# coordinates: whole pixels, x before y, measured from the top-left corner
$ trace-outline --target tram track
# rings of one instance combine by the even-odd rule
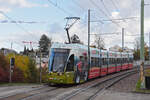
[[[6,96],[0,99],[1,100],[25,100],[30,99],[30,98],[38,95],[44,93],[56,90],[57,88],[58,90],[58,87],[54,87],[42,86],[42,87],[35,89],[25,92],[14,94],[15,95]]]
[[[116,79],[109,84],[105,86],[104,87],[97,90],[94,94],[89,97],[87,97],[89,98],[85,100],[93,100],[99,95],[103,94],[105,90],[109,88],[114,85],[114,84],[127,77],[137,73],[138,72],[130,72],[132,73],[127,73],[127,74],[120,77]]]
[[[60,100],[74,100],[78,99],[87,100],[94,100],[95,97],[97,97],[97,95],[102,93],[107,89],[112,86],[116,83],[125,78],[134,74],[138,73],[139,69],[138,71],[137,67],[134,67],[134,69],[126,71],[127,72],[122,72],[119,74],[115,76],[112,75],[113,77],[106,79],[105,79],[101,81],[91,85],[87,87],[83,87],[83,88],[76,90],[78,91],[72,92],[73,93],[67,95],[62,99]]]

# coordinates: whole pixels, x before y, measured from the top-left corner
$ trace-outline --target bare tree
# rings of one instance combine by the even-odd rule
[[[136,38],[135,40],[134,49],[134,58],[135,60],[139,60],[140,58],[140,38]],[[144,47],[145,51],[144,50],[145,54],[145,60],[148,60],[148,55],[149,57],[148,52],[148,47],[146,43],[144,43]]]
[[[104,49],[105,47],[104,39],[99,35],[95,35],[95,44],[98,49]]]
[[[140,38],[136,38],[135,40],[134,47],[135,50],[139,50],[140,48]]]

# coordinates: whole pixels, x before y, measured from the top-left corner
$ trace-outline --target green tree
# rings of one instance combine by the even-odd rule
[[[39,48],[41,51],[43,53],[47,55],[48,55],[49,51],[49,47],[51,47],[52,39],[47,37],[45,34],[43,34],[40,39],[39,44]]]
[[[35,62],[34,60],[30,58],[29,60],[28,67],[28,79],[27,77],[28,81],[29,82],[33,82],[31,83],[36,82],[38,81],[38,73]]]

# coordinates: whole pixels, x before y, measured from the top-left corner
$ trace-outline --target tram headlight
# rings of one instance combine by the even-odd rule
[[[56,74],[60,76],[64,74],[60,72],[61,73]]]
[[[69,75],[66,76],[69,77]]]
[[[62,75],[62,73],[59,73],[59,75]]]

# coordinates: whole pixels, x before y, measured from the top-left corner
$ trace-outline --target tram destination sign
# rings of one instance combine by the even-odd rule
[[[54,52],[59,52],[64,53],[69,52],[69,49],[60,49],[56,48],[58,49],[54,49]]]

